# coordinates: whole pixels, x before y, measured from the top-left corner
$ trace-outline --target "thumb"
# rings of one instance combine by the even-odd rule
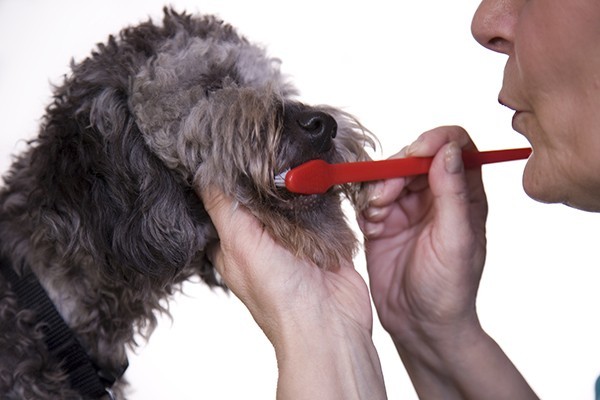
[[[258,227],[259,225],[255,218],[250,214],[246,208],[241,205],[233,198],[225,194],[219,189],[215,187],[208,187],[200,190],[199,194],[203,202],[205,208],[212,222],[216,229],[221,241],[228,243],[235,237],[239,238],[254,228]]]
[[[468,189],[465,172],[465,168],[462,158],[462,149],[456,141],[451,141],[443,146],[434,158],[429,174],[430,185],[434,196],[446,199],[450,201],[455,201],[464,200],[465,196],[468,198]]]
[[[479,211],[475,207],[485,208],[485,195],[481,196],[483,189],[480,169],[465,170],[462,158],[462,150],[457,142],[452,141],[442,147],[435,157],[430,170],[429,177],[431,191],[435,199],[436,213],[438,232],[440,241],[437,243],[445,244],[455,252],[460,252],[452,255],[458,257],[468,257],[470,254],[462,254],[463,251],[470,252],[472,247],[461,245],[475,240],[471,216]]]
[[[198,194],[202,200],[205,208],[219,235],[222,239],[224,233],[229,230],[227,228],[230,224],[232,217],[232,211],[235,207],[234,200],[226,195],[216,187],[203,187]]]
[[[225,194],[216,187],[208,187],[198,191],[205,208],[219,236],[219,243],[211,246],[209,256],[217,270],[231,289],[238,277],[239,269],[237,264],[249,258],[249,248],[253,248],[253,244],[257,239],[257,232],[262,233],[262,229],[259,223],[250,212],[233,198]]]

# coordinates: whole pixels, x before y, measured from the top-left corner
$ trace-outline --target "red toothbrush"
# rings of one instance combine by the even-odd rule
[[[412,157],[406,158],[333,164],[318,159],[309,161],[283,173],[275,177],[276,186],[284,186],[290,192],[301,194],[321,194],[326,192],[331,186],[344,183],[359,182],[387,179],[397,177],[418,175],[428,173],[433,157]],[[485,164],[524,159],[528,158],[533,150],[529,148],[475,152],[463,151],[463,160],[466,168],[478,167]]]

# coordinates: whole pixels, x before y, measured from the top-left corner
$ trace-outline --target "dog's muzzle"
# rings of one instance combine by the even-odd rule
[[[278,157],[278,162],[274,172],[274,182],[276,187],[281,188],[285,187],[285,173],[291,169],[310,160],[321,159],[327,162],[332,162],[335,151],[334,139],[337,135],[338,125],[333,116],[323,111],[295,105],[289,105],[284,109],[283,120],[283,130],[282,141],[280,145],[281,151]],[[290,196],[289,192],[284,196]]]

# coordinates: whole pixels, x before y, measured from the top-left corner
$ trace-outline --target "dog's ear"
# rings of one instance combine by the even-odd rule
[[[153,279],[159,284],[169,280],[186,267],[205,245],[208,238],[214,238],[208,218],[198,198],[179,176],[167,168],[148,148],[127,106],[125,95],[118,90],[107,88],[94,93],[73,83],[59,90],[69,91],[69,96],[57,95],[55,103],[48,110],[48,116],[33,152],[31,164],[39,170],[40,184],[39,196],[46,212],[43,217],[51,228],[55,237],[65,250],[65,255],[80,256],[83,247],[94,259],[96,263],[109,263],[109,271],[125,274],[126,279],[136,279],[133,270]]]
[[[118,107],[122,115],[114,115],[114,108],[113,104],[103,105],[99,101],[91,111],[92,121],[125,121],[121,127],[102,132],[106,128],[96,124],[91,124],[99,130],[100,136],[109,139],[104,154],[111,162],[114,181],[104,189],[114,193],[110,196],[118,200],[121,211],[117,216],[112,234],[111,245],[116,262],[129,266],[142,273],[153,277],[172,276],[190,264],[197,252],[205,247],[207,238],[210,234],[201,230],[210,230],[207,225],[208,217],[192,189],[173,171],[168,169],[147,147],[142,135],[126,107]]]
[[[122,165],[126,165],[130,178],[128,182],[131,186],[127,191],[128,202],[117,217],[112,235],[112,253],[115,257],[115,262],[132,267],[139,272],[155,277],[166,275],[174,275],[190,263],[199,246],[199,238],[195,228],[199,224],[192,214],[191,196],[166,168],[147,150],[135,127],[131,124],[131,130],[128,134],[130,142],[124,145],[132,152]],[[108,189],[112,191],[123,191],[118,186],[127,181],[115,182],[117,186]]]

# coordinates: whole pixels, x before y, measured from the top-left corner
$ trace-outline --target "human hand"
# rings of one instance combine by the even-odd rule
[[[227,286],[249,309],[254,318],[270,339],[275,340],[279,334],[278,329],[293,319],[297,321],[323,319],[334,319],[351,324],[369,331],[372,327],[372,314],[367,286],[362,278],[356,271],[351,263],[343,263],[335,270],[323,270],[310,262],[296,257],[276,242],[249,211],[215,189],[202,193],[205,206],[218,232],[220,239],[220,245],[213,249],[211,255],[212,260]]]
[[[277,399],[307,399],[324,398],[367,399],[385,399],[386,395],[379,359],[371,339],[372,314],[368,287],[350,262],[344,263],[335,269],[324,270],[309,262],[296,257],[276,242],[249,211],[214,188],[201,192],[204,204],[219,234],[220,244],[211,251],[211,258],[226,285],[246,306],[274,346],[279,368]]]
[[[486,254],[485,222],[487,215],[487,202],[479,169],[464,170],[460,150],[476,150],[466,131],[458,127],[441,127],[425,133],[414,143],[395,156],[434,156],[429,175],[389,180],[380,184],[372,193],[371,207],[364,212],[358,222],[366,236],[366,256],[373,300],[383,326],[390,333],[420,398],[472,399],[537,399],[536,395],[500,347],[481,327],[476,312],[475,302]]]
[[[451,329],[453,335],[458,331],[478,326],[475,308],[475,301],[486,253],[485,222],[487,215],[487,202],[482,183],[480,169],[464,170],[460,150],[477,150],[467,133],[460,127],[441,127],[425,133],[414,143],[393,157],[423,156],[435,156],[428,175],[394,179],[379,183],[373,192],[370,206],[358,220],[366,238],[366,253],[372,296],[383,326],[392,336],[397,346],[405,347],[418,346],[425,340],[444,340],[444,335]]]

